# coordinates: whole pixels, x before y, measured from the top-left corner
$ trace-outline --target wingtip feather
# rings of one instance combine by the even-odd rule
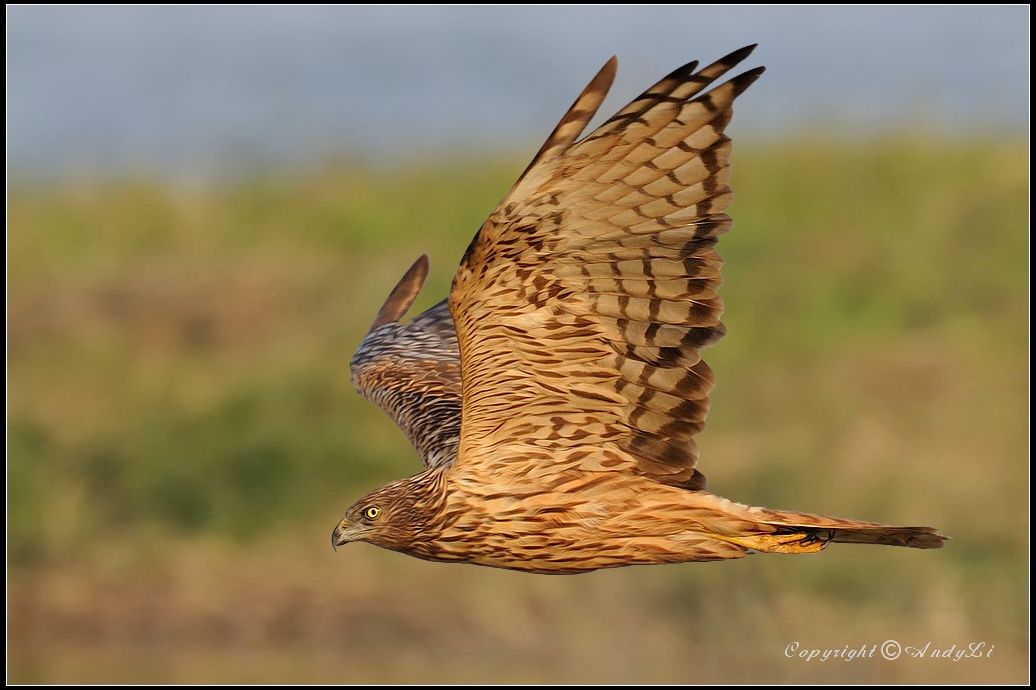
[[[420,292],[429,272],[429,260],[427,254],[422,254],[407,271],[394,288],[379,311],[369,331],[373,331],[387,324],[398,322],[410,308]]]

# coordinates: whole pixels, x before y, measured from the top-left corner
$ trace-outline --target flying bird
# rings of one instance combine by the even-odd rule
[[[425,470],[371,491],[349,508],[331,536],[334,547],[358,540],[427,560],[462,562],[540,573],[580,573],[608,567],[739,558],[750,552],[810,553],[836,542],[939,548],[946,538],[929,527],[900,527],[743,505],[707,492],[694,436],[703,429],[715,378],[700,353],[723,337],[719,236],[731,228],[729,174],[731,140],[724,134],[735,99],[764,72],[760,66],[713,86],[755,49],[749,45],[699,70],[695,61],[672,72],[590,134],[579,139],[613,82],[618,60],[610,59],[577,99],[466,250],[447,299],[404,324],[400,323],[426,280],[429,260],[422,255],[392,291],[350,364],[355,388],[394,419],[416,448]]]

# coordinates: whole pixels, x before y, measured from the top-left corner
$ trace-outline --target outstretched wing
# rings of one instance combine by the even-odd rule
[[[411,267],[396,286],[379,312],[370,330],[356,351],[350,364],[353,384],[359,393],[382,409],[402,429],[417,451],[425,468],[439,467],[452,463],[457,455],[461,414],[460,360],[456,333],[446,300],[425,311],[405,325],[399,323],[418,295],[428,274],[428,257],[423,255]]]
[[[703,428],[714,378],[699,352],[722,336],[718,238],[733,222],[723,212],[733,199],[728,183],[731,142],[723,133],[732,116],[732,101],[763,73],[758,67],[702,93],[750,53],[753,46],[735,52],[700,70],[694,62],[672,72],[584,139],[573,144],[604,98],[615,71],[615,59],[610,60],[574,104],[524,174],[479,231],[465,255],[450,294],[450,307],[459,338],[463,377],[462,433],[457,465],[494,473],[588,469],[636,472],[665,483],[695,489],[704,488],[704,477],[694,469],[699,454],[692,437]],[[520,457],[531,465],[517,468]]]

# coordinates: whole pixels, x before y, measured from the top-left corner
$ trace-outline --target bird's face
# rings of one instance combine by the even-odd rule
[[[374,490],[352,505],[334,530],[332,536],[332,545],[336,547],[354,541],[364,541],[386,548],[396,550],[413,541],[416,534],[421,531],[424,522],[420,502],[406,480],[400,480]]]

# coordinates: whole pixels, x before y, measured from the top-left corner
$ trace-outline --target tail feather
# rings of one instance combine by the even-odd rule
[[[743,534],[722,536],[718,538],[758,551],[777,553],[808,553],[822,550],[830,543],[874,544],[926,549],[941,548],[949,538],[940,534],[933,527],[902,527],[816,515],[750,507],[749,512],[754,519],[754,528]]]
[[[832,537],[831,541],[841,543],[874,544],[926,549],[943,547],[948,538],[939,534],[935,528],[927,527],[898,527],[883,526],[876,528],[840,529],[832,530]]]

